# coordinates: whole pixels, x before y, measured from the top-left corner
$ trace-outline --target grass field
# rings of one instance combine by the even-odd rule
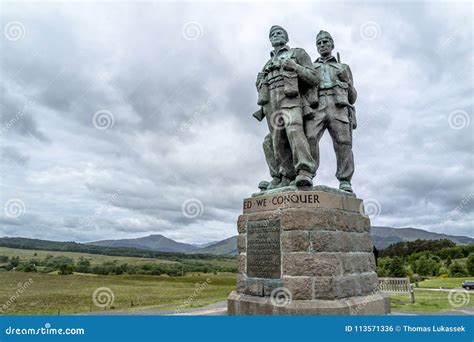
[[[415,290],[415,303],[409,303],[409,299],[407,295],[393,294],[390,295],[391,301],[391,309],[399,311],[430,312],[452,310],[456,308],[450,303],[449,298],[450,293],[446,291],[439,291]],[[474,290],[473,293],[469,294],[460,293],[460,298],[457,303],[463,303],[463,306],[474,306]]]
[[[47,255],[58,256],[63,256],[71,258],[76,262],[81,257],[82,257],[90,261],[92,266],[101,264],[105,262],[110,262],[117,261],[117,263],[127,263],[131,265],[146,264],[178,264],[181,262],[163,259],[145,258],[133,257],[111,256],[96,254],[79,253],[75,252],[55,251],[34,250],[0,247],[0,255],[8,256],[9,258],[19,256],[21,260],[38,259],[44,259]],[[188,259],[182,260],[188,263],[199,263],[204,262],[208,264],[225,267],[231,267],[235,266],[237,262],[236,259],[228,258],[217,258],[203,261],[198,259]]]
[[[455,278],[434,278],[423,281],[418,283],[420,288],[443,288],[447,289],[456,288],[460,288],[462,284],[463,281],[468,280],[474,280],[474,277],[459,277]]]
[[[9,272],[0,272],[0,314],[14,315],[45,314],[64,314],[83,313],[106,310],[93,302],[93,293],[99,288],[108,288],[113,294],[113,303],[109,303],[108,310],[127,310],[142,309],[159,310],[163,309],[173,310],[187,302],[186,307],[203,306],[218,301],[225,300],[230,292],[235,289],[236,273],[203,274],[191,273],[183,277],[136,275],[107,275],[79,274],[67,275],[15,272]],[[390,294],[392,311],[438,311],[454,309],[449,300],[449,292],[423,290],[428,288],[443,289],[459,288],[464,280],[468,280],[474,277],[465,277],[461,278],[434,278],[420,282],[415,292],[416,303],[410,304],[408,295]],[[176,261],[130,257],[109,256],[83,253],[16,249],[0,247],[0,255],[18,256],[22,259],[44,259],[47,255],[71,257],[76,261],[81,257],[88,259],[94,265],[112,261],[134,265],[149,263],[177,263]],[[231,265],[236,263],[233,259],[205,260],[221,265]],[[464,306],[474,306],[474,290],[467,297]],[[19,295],[17,290],[30,279],[32,283]],[[188,260],[192,262],[201,262],[201,260]]]
[[[182,305],[186,300],[190,301],[188,307],[200,306],[226,299],[228,295],[235,287],[235,274],[230,273],[191,275],[183,277],[124,275],[103,276],[95,275],[80,275],[76,274],[64,276],[49,274],[15,272],[0,272],[0,310],[5,304],[9,304],[0,314],[8,315],[39,314],[65,314],[101,311],[105,309],[94,304],[93,294],[96,289],[105,287],[112,291],[114,299],[110,309],[121,310],[127,310],[139,307],[155,307],[154,309],[174,309]],[[13,300],[18,288],[30,279],[31,284]]]
[[[19,256],[21,260],[30,259],[44,259],[47,255],[58,256],[63,256],[71,258],[77,261],[81,257],[90,260],[92,265],[102,264],[104,262],[111,262],[113,261],[131,263],[129,264],[144,263],[176,263],[178,262],[160,259],[151,259],[132,257],[111,256],[72,252],[52,251],[17,249],[12,248],[0,247],[0,255],[8,256],[9,258]]]
[[[80,313],[106,310],[102,307],[95,305],[92,297],[95,290],[102,287],[110,289],[115,299],[106,309],[119,310],[128,310],[136,308],[151,307],[155,309],[172,309],[181,306],[191,295],[192,299],[186,307],[200,306],[226,299],[228,295],[235,287],[235,273],[220,273],[216,274],[206,273],[189,273],[183,277],[135,275],[110,275],[106,276],[91,274],[58,275],[57,271],[49,274],[16,272],[0,272],[0,310],[0,314],[61,314]],[[92,266],[108,262],[127,263],[131,265],[156,264],[179,264],[179,261],[133,257],[111,256],[71,252],[16,249],[0,247],[0,255],[11,257],[19,256],[21,260],[43,259],[48,255],[70,257],[77,262],[80,256],[90,261]],[[188,263],[200,263],[213,264],[225,267],[235,266],[237,260],[230,258],[218,258],[207,260],[191,259],[179,260]],[[31,284],[18,296],[17,290],[31,278]],[[201,290],[197,294],[196,289]]]
[[[13,272],[0,272],[0,310],[5,303],[9,304],[2,314],[12,315],[25,314],[62,314],[83,313],[106,310],[94,304],[93,294],[96,289],[105,287],[112,291],[114,300],[107,309],[112,310],[132,310],[137,308],[155,310],[174,310],[188,300],[186,307],[195,307],[202,306],[226,299],[228,295],[235,287],[235,274],[231,273],[207,274],[197,274],[181,277],[130,275],[119,275],[107,276],[78,274],[63,276],[52,274]],[[432,291],[417,289],[415,293],[416,302],[411,304],[407,295],[391,294],[391,309],[398,311],[415,311],[424,312],[450,310],[454,308],[449,301],[449,292]],[[439,288],[440,283],[442,287],[449,288],[450,284],[454,287],[465,278],[446,279],[434,279],[419,283],[425,288],[432,284]],[[20,285],[30,280],[31,285],[22,293],[13,300],[12,299]],[[474,305],[474,291],[473,291],[463,306]]]
[[[474,277],[460,277],[456,278],[434,278],[419,282],[419,287],[415,289],[415,303],[410,304],[408,295],[394,294],[390,294],[391,302],[391,306],[392,310],[405,311],[413,311],[428,312],[449,310],[456,309],[449,300],[450,296],[453,298],[454,292],[451,296],[449,291],[434,291],[422,290],[427,288],[438,289],[449,289],[460,288],[463,281],[473,279]],[[457,300],[452,299],[451,301],[455,303],[462,303],[462,306],[474,306],[474,291],[469,292],[459,292]]]

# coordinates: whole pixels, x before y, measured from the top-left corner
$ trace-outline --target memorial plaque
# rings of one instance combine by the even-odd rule
[[[276,279],[281,277],[281,262],[280,239],[280,219],[266,219],[268,220],[248,221],[247,226],[247,277],[266,278]]]

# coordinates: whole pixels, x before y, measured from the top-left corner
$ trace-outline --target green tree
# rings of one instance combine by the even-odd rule
[[[6,268],[7,270],[11,270],[19,266],[20,262],[20,260],[19,256],[14,257],[10,258],[10,260]]]
[[[466,264],[466,268],[469,276],[474,276],[474,253],[470,253],[467,259]]]
[[[424,255],[418,259],[415,263],[415,272],[419,274],[419,275],[428,276],[435,276],[439,274],[440,266],[441,268],[441,263],[439,262],[439,258],[428,258],[428,257]]]
[[[444,266],[441,266],[439,270],[439,275],[444,275],[448,276],[449,275],[449,271],[448,267]]]
[[[457,259],[465,257],[464,256],[464,254],[462,248],[458,247],[454,250],[454,254],[453,258]]]
[[[74,270],[74,266],[73,265],[64,263],[64,264],[59,265],[59,274],[62,275],[68,275],[73,274]]]
[[[386,248],[380,251],[380,256],[388,256],[392,257],[397,256],[402,256],[404,257],[416,253],[426,251],[432,251],[430,252],[438,251],[444,248],[456,247],[455,243],[447,239],[435,240],[424,240],[418,239],[414,241],[406,241],[400,242],[393,244]]]
[[[389,267],[392,260],[392,259],[388,257],[378,258],[377,271],[377,273],[379,277],[388,277],[389,275]]]
[[[451,257],[449,255],[446,260],[445,265],[449,267],[451,265],[452,261]]]
[[[449,268],[449,273],[450,277],[459,277],[466,276],[467,274],[467,273],[463,266],[456,261],[454,263],[453,262]]]
[[[16,269],[17,271],[28,272],[37,272],[37,271],[36,267],[34,263],[30,261],[30,262],[21,263]]]
[[[59,269],[61,265],[74,265],[74,261],[72,258],[64,256],[47,256],[44,261],[45,266],[49,268],[55,269]]]
[[[76,266],[75,268],[76,272],[85,273],[90,273],[90,261],[81,256],[77,262]]]
[[[404,262],[402,258],[400,257],[394,257],[390,263],[389,268],[388,266],[389,274],[392,277],[404,277],[406,276],[406,272]]]

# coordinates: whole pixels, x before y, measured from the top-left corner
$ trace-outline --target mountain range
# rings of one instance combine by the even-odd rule
[[[195,253],[204,254],[227,255],[237,255],[237,235],[217,242],[199,245],[188,244],[175,241],[159,234],[139,238],[131,239],[109,240],[105,240],[89,242],[88,245],[93,245],[107,247],[120,247],[135,248],[143,250],[166,252],[173,252],[193,254]],[[394,243],[405,241],[413,241],[417,239],[431,240],[444,239],[448,239],[460,245],[474,244],[474,238],[435,233],[420,229],[412,228],[397,228],[374,226],[371,229],[372,240],[377,249],[383,249]]]
[[[197,250],[201,248],[207,248],[207,246],[200,247],[197,245],[182,243],[176,241],[159,234],[132,239],[106,240],[94,241],[86,244],[107,247],[119,247],[134,248],[144,250],[148,250],[166,252],[171,252],[186,253]]]

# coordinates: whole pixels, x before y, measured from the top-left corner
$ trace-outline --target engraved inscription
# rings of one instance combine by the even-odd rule
[[[270,220],[248,221],[247,226],[247,277],[268,278],[276,279],[281,277],[281,273],[280,230],[280,219]]]
[[[292,193],[288,194],[280,195],[276,195],[269,197],[251,198],[244,200],[243,209],[246,210],[250,210],[252,209],[257,210],[261,208],[263,209],[267,207],[279,207],[290,204],[308,204],[321,205],[320,198],[319,200],[320,195],[315,193]]]
[[[355,212],[359,212],[362,201],[358,198],[320,191],[294,191],[254,197],[244,199],[243,204],[243,213],[251,213],[265,211],[273,211],[277,209],[304,208],[317,208],[340,209]]]

